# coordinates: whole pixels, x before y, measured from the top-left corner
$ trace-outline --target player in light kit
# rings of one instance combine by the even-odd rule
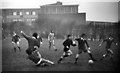
[[[72,55],[72,51],[70,50],[70,46],[76,46],[75,41],[72,40],[72,36],[71,35],[67,35],[67,37],[63,43],[64,48],[63,49],[63,54],[59,60],[58,59],[58,63],[62,63],[61,62],[64,58],[69,56]]]
[[[57,51],[56,47],[55,46],[54,39],[55,41],[55,33],[53,31],[52,29],[48,36],[49,46],[49,51],[52,45],[53,45],[54,50]]]
[[[40,48],[40,39],[41,39],[38,35],[37,33],[33,33],[33,37],[27,36],[22,30],[21,33],[27,40],[28,42],[28,47],[26,51],[26,52],[28,55],[28,59],[29,59],[35,63],[36,63],[36,66],[44,66],[49,64],[47,63],[52,64],[53,64],[55,63],[49,60],[47,60],[43,58],[42,59],[40,52],[39,53],[38,48]]]
[[[110,56],[111,61],[112,61],[112,57],[114,53],[112,53],[114,52],[110,49],[113,42],[117,45],[118,45],[113,38],[112,35],[109,35],[108,38],[102,41],[99,46],[101,46],[103,42],[106,42],[106,48],[105,46],[106,51],[106,55],[105,53],[102,58],[99,60],[102,60],[108,56]]]
[[[80,38],[78,38],[74,39],[78,42],[78,53],[76,54],[75,63],[76,65],[78,60],[79,55],[83,52],[88,53],[92,61],[96,61],[93,57],[91,53],[90,48],[88,44],[86,39],[86,35],[84,34],[82,34]],[[87,49],[86,47],[87,45]]]
[[[20,40],[21,40],[19,36],[14,32],[13,33],[12,42],[14,46],[14,50],[16,53],[16,48],[19,48],[19,51],[21,51],[21,49],[19,45]]]

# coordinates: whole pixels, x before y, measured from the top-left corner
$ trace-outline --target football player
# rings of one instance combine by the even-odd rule
[[[19,45],[20,40],[21,40],[19,36],[14,32],[13,33],[12,42],[14,46],[14,50],[16,53],[16,48],[19,48],[19,51],[21,51],[21,49]]]
[[[52,45],[53,45],[54,50],[57,51],[56,47],[55,46],[54,39],[55,41],[55,33],[53,31],[52,29],[48,36],[49,46],[49,51]]]
[[[28,59],[29,59],[35,63],[37,67],[38,66],[42,66],[49,65],[46,63],[53,64],[55,63],[49,60],[45,60],[47,59],[42,58],[40,52],[39,53],[38,48],[40,48],[40,38],[37,33],[33,33],[33,37],[27,36],[22,30],[21,33],[27,40],[28,42],[28,47],[26,51],[26,52],[28,55]]]
[[[103,40],[99,45],[100,47],[104,41],[105,43],[106,41],[106,48],[105,46],[106,51],[106,55],[105,53],[102,58],[99,60],[102,60],[108,56],[110,56],[111,61],[112,59],[113,54],[114,54],[112,50],[110,49],[113,42],[117,45],[119,44],[117,43],[116,43],[111,34],[110,36],[109,34],[108,38]]]
[[[79,55],[83,52],[88,53],[92,61],[96,61],[93,57],[91,53],[90,48],[88,44],[86,39],[86,35],[83,33],[80,38],[78,38],[74,39],[78,42],[78,53],[76,54],[75,63],[76,65],[78,60]],[[87,49],[86,47],[87,45]]]
[[[72,55],[72,51],[70,50],[70,46],[76,46],[75,41],[72,40],[72,36],[69,34],[68,34],[66,39],[64,40],[63,45],[64,46],[63,50],[63,54],[58,61],[58,63],[62,63],[61,62],[64,58],[69,56]]]

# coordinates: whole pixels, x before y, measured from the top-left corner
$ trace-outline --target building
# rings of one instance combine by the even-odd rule
[[[0,9],[0,29],[1,31],[2,23],[2,9]]]
[[[38,18],[38,14],[40,9],[2,9],[3,22],[7,22],[18,21],[34,21]]]
[[[40,6],[40,8],[25,9],[2,9],[3,16],[2,14],[3,18],[3,22],[7,22],[18,21],[35,21],[37,19],[39,14],[63,14],[67,13],[65,14],[72,13],[78,13],[78,5],[63,5],[62,2],[57,2],[57,3],[46,5]]]
[[[41,13],[46,14],[57,14],[70,13],[78,13],[78,5],[63,5],[62,2],[57,2],[57,3],[46,5],[41,6]]]
[[[2,9],[3,24],[4,23],[8,23],[15,22],[15,24],[17,24],[16,22],[23,22],[24,24],[24,21],[26,25],[30,25],[30,28],[37,30],[45,31],[47,32],[52,29],[59,33],[59,34],[63,34],[63,31],[65,35],[69,30],[69,33],[73,31],[73,29],[79,29],[78,26],[81,25],[85,25],[86,23],[86,13],[78,13],[78,5],[63,5],[62,2],[56,2],[56,3],[40,6],[40,8],[24,9]],[[81,26],[80,28],[82,28]],[[34,26],[35,25],[37,26]]]

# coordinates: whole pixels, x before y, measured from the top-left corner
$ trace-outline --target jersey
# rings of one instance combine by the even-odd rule
[[[37,40],[40,45],[40,42],[42,42],[42,38],[40,37],[38,37]],[[40,46],[39,45],[39,47],[40,47]]]
[[[75,45],[71,39],[67,39],[63,42],[64,50],[65,52],[69,50],[70,48],[70,46],[76,46],[76,43]]]
[[[17,35],[15,35],[12,37],[12,41],[16,43],[19,41],[20,37]]]
[[[106,39],[102,41],[105,42],[106,42],[106,48],[111,48],[111,46],[114,41],[114,39]]]
[[[48,36],[48,40],[51,41],[53,41],[55,38],[55,34],[54,33],[50,33]]]
[[[40,40],[26,35],[27,34],[22,33],[23,36],[27,39],[28,43],[28,47],[26,51],[26,52],[29,56],[33,51],[37,50],[33,47],[36,46],[39,48],[40,46]]]
[[[78,42],[78,49],[86,49],[86,44],[88,48],[89,46],[86,40],[81,38],[76,38],[78,39],[74,39]]]

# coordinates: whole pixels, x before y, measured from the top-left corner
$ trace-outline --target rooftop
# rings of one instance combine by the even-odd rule
[[[59,1],[56,2],[56,3],[44,5],[40,7],[47,6],[78,6],[78,4],[74,5],[63,5],[63,3]]]

